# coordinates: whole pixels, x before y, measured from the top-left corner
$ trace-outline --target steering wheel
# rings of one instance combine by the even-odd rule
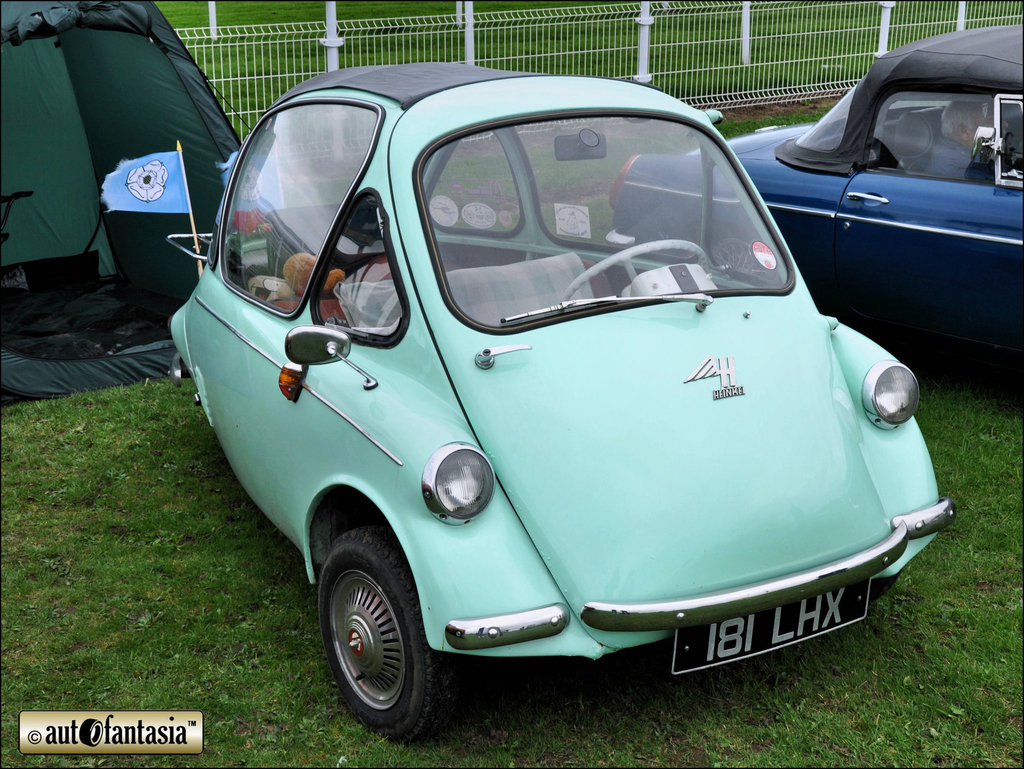
[[[704,250],[698,245],[690,241],[677,239],[665,239],[638,244],[621,250],[609,256],[586,269],[574,279],[560,297],[560,301],[565,301],[573,297],[585,283],[595,276],[618,264],[631,259],[636,256],[653,252],[669,250],[685,251],[694,256],[702,263],[707,263],[707,256]]]

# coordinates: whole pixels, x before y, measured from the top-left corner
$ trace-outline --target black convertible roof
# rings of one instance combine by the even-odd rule
[[[927,38],[901,47],[879,57],[855,88],[842,140],[836,150],[826,153],[798,146],[795,139],[781,144],[776,150],[777,159],[792,165],[835,173],[849,173],[863,154],[873,123],[875,106],[891,92],[900,89],[986,93],[1022,93],[1022,26],[1012,25],[965,30]]]
[[[301,94],[328,88],[349,88],[365,91],[396,100],[405,109],[427,96],[462,85],[500,79],[537,76],[537,73],[531,73],[499,70],[458,63],[433,62],[344,68],[316,76],[295,86],[278,99],[275,105]]]

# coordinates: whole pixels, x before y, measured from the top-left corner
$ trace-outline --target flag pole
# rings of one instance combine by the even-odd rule
[[[182,151],[182,147],[180,140],[176,142],[186,199],[194,243],[195,254],[200,255],[201,252],[191,203]],[[197,261],[197,268],[201,278],[203,271],[202,262]]]

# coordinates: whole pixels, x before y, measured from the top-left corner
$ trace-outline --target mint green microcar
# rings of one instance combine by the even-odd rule
[[[207,417],[247,494],[302,552],[309,580],[318,585],[320,623],[328,662],[347,704],[366,726],[399,741],[414,740],[440,730],[455,708],[459,656],[601,656],[620,649],[665,641],[665,666],[677,674],[746,658],[854,623],[955,513],[952,501],[939,497],[929,455],[914,417],[919,388],[912,372],[866,338],[817,312],[773,220],[709,116],[642,84],[587,77],[528,75],[451,63],[346,69],[315,77],[288,92],[255,126],[234,162],[203,273],[193,296],[171,321],[178,354],[172,376],[192,376]]]

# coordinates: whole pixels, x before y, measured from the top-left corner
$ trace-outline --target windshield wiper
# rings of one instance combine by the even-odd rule
[[[550,315],[555,315],[578,307],[605,304],[616,304],[661,301],[681,301],[694,303],[698,312],[703,312],[706,307],[714,301],[712,296],[702,293],[685,294],[681,293],[650,296],[625,297],[619,296],[610,296],[591,298],[582,298],[565,300],[554,305],[509,316],[500,319],[500,324],[505,325],[532,318]]]

